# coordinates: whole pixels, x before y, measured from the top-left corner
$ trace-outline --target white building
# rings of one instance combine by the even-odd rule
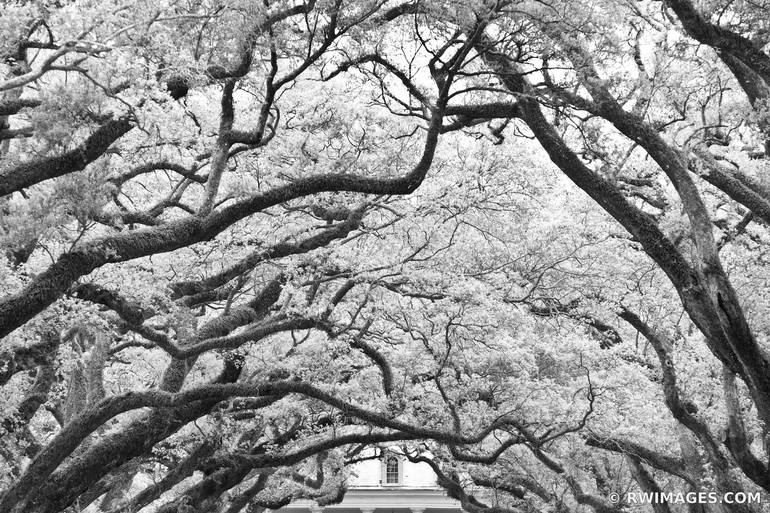
[[[355,464],[352,470],[347,490],[343,502],[321,508],[312,501],[297,501],[281,509],[280,513],[389,513],[463,513],[459,502],[448,497],[443,489],[436,484],[436,476],[428,464],[422,463],[412,463],[400,454],[393,452],[385,452],[381,458],[366,460]]]

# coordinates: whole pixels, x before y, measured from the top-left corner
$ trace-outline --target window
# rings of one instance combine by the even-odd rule
[[[400,484],[400,463],[399,459],[395,456],[386,456],[385,463],[385,484],[390,485],[395,485]]]

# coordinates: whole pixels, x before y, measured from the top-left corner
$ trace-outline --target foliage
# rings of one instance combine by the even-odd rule
[[[72,2],[6,4],[0,22],[0,337],[0,437],[0,511],[254,511],[279,508],[302,497],[327,506],[343,499],[349,465],[372,447],[398,443],[412,460],[431,464],[442,487],[470,513],[618,511],[635,507],[611,499],[628,491],[769,492],[770,310],[767,282],[770,57],[767,52],[767,7],[755,1],[378,1],[310,0],[303,2]],[[702,505],[701,511],[760,511],[758,504]],[[680,504],[654,504],[655,513],[685,510]]]

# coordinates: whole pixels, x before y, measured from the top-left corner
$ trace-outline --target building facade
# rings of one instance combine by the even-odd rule
[[[436,476],[428,464],[411,462],[397,452],[385,452],[380,458],[366,460],[358,463],[353,467],[348,484],[348,489],[342,503],[321,507],[311,501],[297,501],[281,509],[281,513],[446,513],[463,513],[459,502],[448,497],[443,489],[436,484]]]

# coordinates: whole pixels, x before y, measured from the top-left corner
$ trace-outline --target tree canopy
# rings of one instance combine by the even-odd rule
[[[770,232],[770,6],[747,0],[286,0],[22,1],[0,2],[0,405],[0,512],[260,512],[305,497],[325,506],[343,499],[348,469],[373,447],[398,443],[412,461],[425,461],[468,513],[627,511],[627,490],[770,494]],[[760,512],[761,504],[659,504],[644,506],[657,512]]]

